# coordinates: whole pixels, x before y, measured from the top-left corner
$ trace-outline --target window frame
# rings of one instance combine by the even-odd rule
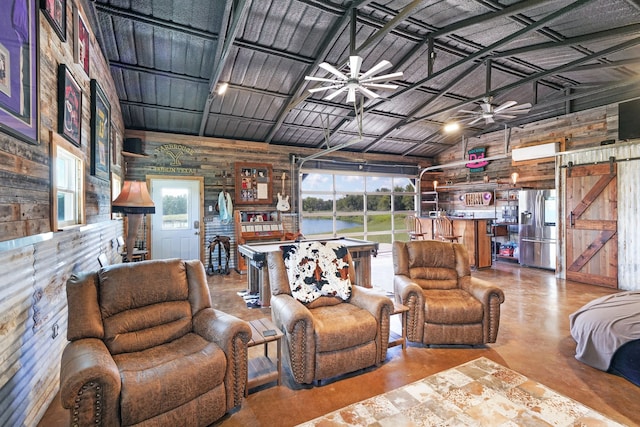
[[[86,162],[82,151],[55,132],[50,131],[51,155],[51,174],[50,178],[51,182],[51,229],[55,231],[83,225],[86,223],[85,204],[85,168]],[[59,192],[57,175],[58,171],[58,162],[61,152],[75,160],[75,168],[77,175],[75,180],[76,184],[75,196],[76,208],[74,223],[60,222],[58,219],[58,196]]]

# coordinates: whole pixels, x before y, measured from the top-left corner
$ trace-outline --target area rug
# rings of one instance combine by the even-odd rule
[[[574,400],[561,395],[543,385],[486,358],[482,357],[399,388],[351,405],[300,425],[305,427],[316,426],[506,426],[622,426],[616,422]]]

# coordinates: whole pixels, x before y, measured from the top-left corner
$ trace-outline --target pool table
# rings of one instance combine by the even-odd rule
[[[260,242],[238,245],[238,251],[246,260],[249,267],[247,275],[248,287],[249,292],[253,294],[259,293],[260,302],[262,307],[266,307],[270,306],[270,289],[268,273],[265,267],[267,253],[280,250],[280,246],[295,243],[295,241],[278,241],[274,242]],[[377,256],[379,243],[375,242],[344,237],[339,238],[325,239],[313,239],[317,241],[330,241],[343,243],[349,250],[353,259],[356,275],[355,284],[364,287],[371,288],[371,256]]]

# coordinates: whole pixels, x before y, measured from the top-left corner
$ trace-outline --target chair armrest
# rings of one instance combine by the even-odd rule
[[[93,338],[87,338],[68,343],[63,352],[61,360],[60,385],[60,397],[63,408],[70,409],[72,419],[70,424],[119,425],[119,406],[121,387],[121,380],[119,371],[111,355],[105,345],[101,340]]]
[[[236,317],[212,308],[206,308],[197,312],[193,319],[194,332],[211,342],[218,344],[225,353],[227,360],[227,369],[225,375],[225,384],[227,400],[227,412],[240,404],[244,397],[248,368],[248,343],[251,337],[251,330],[248,323]]]
[[[377,319],[381,319],[381,315],[383,314],[383,309],[388,309],[389,313],[393,312],[393,303],[391,299],[374,291],[372,288],[365,288],[358,286],[352,286],[352,294],[348,302],[368,311]]]
[[[394,275],[394,292],[395,300],[410,308],[407,314],[407,323],[406,327],[408,340],[414,342],[423,342],[424,322],[425,322],[424,313],[424,296],[421,287],[409,277],[405,275]]]
[[[386,358],[386,354],[388,346],[390,331],[390,316],[394,309],[393,303],[391,299],[372,290],[374,289],[353,286],[351,297],[348,302],[368,312],[377,320],[377,328],[376,343],[379,350],[376,355],[376,364],[382,363]]]
[[[464,283],[461,287],[468,292],[475,298],[483,303],[484,306],[488,305],[491,298],[497,298],[499,303],[504,302],[504,294],[502,290],[491,282],[474,277],[472,277],[468,284]]]
[[[292,374],[296,382],[304,384],[309,384],[313,382],[315,375],[315,357],[316,349],[315,344],[313,320],[311,312],[301,303],[296,300],[289,294],[280,294],[271,296],[271,308],[272,318],[275,324],[281,329],[285,336],[286,344],[285,348],[288,350],[289,361]]]
[[[470,281],[461,287],[482,303],[485,308],[485,314],[486,318],[483,324],[483,335],[485,343],[495,343],[499,327],[500,315],[500,306],[504,301],[505,297],[503,291],[492,283],[472,276]]]

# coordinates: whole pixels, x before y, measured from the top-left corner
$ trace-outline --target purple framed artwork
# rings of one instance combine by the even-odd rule
[[[77,7],[74,6],[73,10],[74,16],[74,58],[75,62],[80,64],[88,77],[89,75],[90,51],[90,44],[89,33],[85,24],[79,12]]]
[[[0,130],[30,143],[37,144],[39,139],[38,110],[38,10],[36,0],[0,0],[0,9],[10,13],[0,13]]]
[[[67,139],[77,146],[81,146],[81,130],[82,108],[82,93],[80,88],[68,69],[65,64],[60,64],[58,72],[58,132]]]
[[[41,0],[41,8],[45,16],[59,37],[62,41],[66,41],[66,8],[67,0]]]
[[[110,110],[110,105],[106,96],[96,80],[92,78],[91,83],[91,174],[106,181],[109,181],[110,159],[110,142],[111,132],[110,127],[111,123]]]

